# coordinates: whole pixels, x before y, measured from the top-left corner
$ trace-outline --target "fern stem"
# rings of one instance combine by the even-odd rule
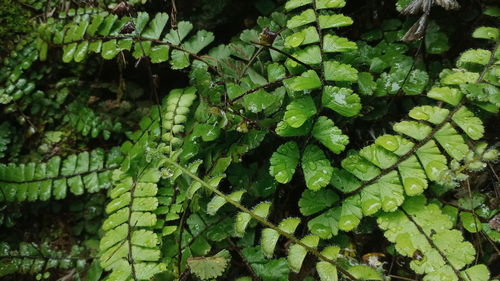
[[[165,162],[181,170],[185,174],[198,182],[212,192],[223,198],[227,202],[249,215],[254,219],[261,223],[261,224],[274,230],[294,243],[304,247],[307,251],[311,253],[320,259],[333,265],[337,267],[338,271],[340,272],[352,280],[359,281],[359,280],[346,270],[340,267],[335,260],[330,259],[322,254],[314,248],[310,247],[302,242],[297,238],[293,235],[286,232],[282,230],[277,226],[268,221],[264,218],[257,215],[238,202],[234,201],[225,194],[210,185],[199,177],[169,158],[165,158]]]

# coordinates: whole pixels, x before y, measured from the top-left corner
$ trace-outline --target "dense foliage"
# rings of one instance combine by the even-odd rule
[[[480,1],[430,0],[369,1],[347,0],[219,0],[152,2],[146,0],[85,2],[22,0],[13,5],[2,5],[0,37],[6,42],[0,76],[0,276],[4,280],[309,280],[381,280],[480,281],[499,280],[500,204],[497,121],[500,104],[500,8]]]

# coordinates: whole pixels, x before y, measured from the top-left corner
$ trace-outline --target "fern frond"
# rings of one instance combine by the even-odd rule
[[[447,185],[454,185],[456,181],[463,179],[462,169],[454,169],[452,164],[461,162],[467,166],[477,166],[477,161],[488,161],[469,147],[471,142],[482,138],[484,130],[481,120],[473,114],[466,105],[463,93],[456,87],[464,83],[480,83],[483,78],[483,74],[470,72],[456,71],[443,74],[441,87],[434,87],[426,94],[430,98],[447,103],[451,108],[432,106],[419,106],[412,109],[409,113],[410,120],[404,121],[394,124],[393,128],[399,135],[384,135],[377,138],[375,143],[364,148],[357,152],[351,152],[349,156],[342,161],[342,169],[335,169],[332,178],[332,185],[340,191],[351,196],[343,202],[339,224],[339,229],[348,231],[354,229],[359,223],[363,216],[373,215],[380,210],[388,212],[396,210],[404,201],[406,196],[412,196],[420,194],[428,187],[428,180]],[[484,67],[484,74],[488,71],[491,63]],[[473,76],[476,80],[472,81],[465,77]],[[449,163],[448,158],[453,159]]]
[[[147,280],[163,269],[164,265],[159,262],[160,254],[158,247],[160,241],[157,235],[151,230],[158,220],[154,212],[158,206],[158,200],[156,196],[158,190],[157,183],[161,176],[159,159],[155,153],[157,142],[161,134],[161,128],[159,122],[160,108],[153,108],[150,116],[146,116],[140,123],[140,129],[130,136],[131,140],[124,143],[121,148],[125,156],[120,168],[114,171],[113,178],[114,184],[109,193],[111,200],[106,207],[106,212],[108,216],[101,226],[105,233],[100,242],[100,263],[105,270],[112,271],[109,276],[110,280]]]
[[[286,35],[284,47],[292,53],[285,62],[285,66],[295,77],[286,78],[283,82],[284,87],[292,98],[286,108],[283,119],[278,125],[276,129],[277,134],[285,137],[302,136],[310,132],[316,140],[335,154],[341,153],[349,142],[349,138],[336,126],[333,121],[325,116],[316,116],[323,114],[323,108],[328,108],[343,116],[352,117],[358,114],[361,109],[360,97],[350,89],[331,85],[331,81],[346,86],[358,80],[357,71],[351,66],[334,60],[332,54],[350,51],[357,49],[356,44],[335,34],[332,29],[352,24],[352,20],[346,16],[334,13],[333,9],[345,7],[345,1],[291,1],[285,3],[285,9],[289,12],[299,11],[287,21],[287,27],[290,34]],[[303,149],[301,154],[295,142],[288,142],[278,148],[271,158],[270,173],[281,183],[288,183],[292,178],[299,161],[291,161],[297,158],[301,158],[301,163],[307,187],[312,190],[318,190],[327,185],[330,181],[332,174],[332,167],[321,148],[315,145],[309,145]],[[313,94],[316,90],[321,91],[321,106],[318,108]],[[305,70],[304,65],[308,66]]]
[[[28,37],[17,44],[15,49],[7,57],[3,59],[3,64],[0,70],[0,104],[8,104],[34,92],[36,88],[35,82],[37,77],[31,77],[27,75],[27,71],[38,58],[39,56],[36,43],[33,39]]]
[[[112,133],[120,132],[122,128],[122,124],[118,121],[114,120],[108,116],[100,116],[97,114],[90,108],[78,102],[73,102],[67,107],[68,114],[64,116],[63,121],[68,122],[74,130],[81,133],[84,136],[88,136],[94,138],[99,137],[97,136],[102,135],[105,140],[109,139]]]
[[[426,203],[426,199],[422,196],[416,196],[406,200],[400,209],[394,212],[380,214],[377,220],[379,227],[385,231],[385,235],[389,241],[395,243],[396,249],[399,253],[412,259],[409,266],[418,274],[425,274],[423,280],[468,280],[487,281],[490,275],[487,267],[481,264],[464,269],[475,262],[475,250],[472,244],[464,239],[460,231],[452,229],[452,223],[449,217],[441,211],[438,205]]]
[[[80,195],[86,192],[96,192],[100,190],[109,188],[111,185],[111,174],[113,170],[117,168],[121,158],[120,154],[116,149],[106,152],[102,149],[97,149],[90,152],[85,151],[78,154],[71,155],[64,159],[58,156],[52,158],[46,163],[32,163],[16,165],[12,163],[8,164],[0,164],[0,201],[31,201],[40,200],[44,201],[51,198],[58,199],[62,199],[67,196],[68,191],[76,195]]]
[[[16,273],[21,274],[30,274],[34,276],[38,273],[43,273],[53,269],[59,269],[64,270],[75,269],[79,272],[83,271],[87,265],[88,259],[82,252],[82,249],[77,246],[74,246],[69,254],[65,252],[52,249],[49,244],[45,243],[38,245],[33,243],[23,242],[20,243],[18,249],[13,249],[7,242],[0,242],[0,277],[2,277]]]
[[[100,242],[100,259],[101,265],[105,270],[112,271],[109,277],[113,280],[121,280],[129,278],[133,280],[149,280],[152,276],[166,269],[164,264],[160,262],[160,251],[157,246],[161,243],[157,233],[153,232],[158,220],[157,215],[166,214],[166,221],[170,221],[176,213],[182,211],[177,208],[164,210],[165,206],[160,206],[159,200],[166,201],[170,189],[168,185],[159,191],[157,184],[162,176],[169,177],[173,183],[180,173],[163,169],[163,163],[164,153],[168,154],[175,153],[182,143],[178,136],[183,132],[189,108],[196,97],[194,88],[172,90],[165,99],[161,108],[154,110],[152,116],[141,121],[141,129],[130,137],[132,141],[124,144],[121,150],[127,155],[120,169],[114,172],[114,187],[110,192],[111,201],[105,209],[109,216],[104,222],[102,227],[105,233]],[[167,235],[176,230],[165,224],[162,229],[163,235]],[[166,143],[158,144],[161,137]],[[195,172],[199,164],[193,166]]]
[[[181,137],[185,130],[184,124],[186,123],[190,109],[189,109],[196,97],[197,88],[192,87],[184,89],[175,89],[170,92],[166,99],[165,112],[163,113],[162,128],[166,131],[162,136],[163,143],[159,146],[162,147],[162,151],[168,155],[174,153],[182,145],[183,141]]]
[[[63,27],[63,32],[57,24],[48,24],[41,28],[40,35],[47,44],[55,44],[63,47],[63,62],[81,62],[91,53],[98,53],[105,59],[112,59],[123,50],[131,51],[134,58],[149,57],[153,63],[158,63],[169,61],[173,69],[182,69],[190,66],[190,58],[205,61],[197,54],[214,40],[213,34],[206,31],[198,31],[193,37],[187,38],[193,27],[191,23],[184,21],[178,23],[176,29],[165,29],[169,16],[165,13],[158,13],[151,19],[147,12],[139,12],[136,18],[122,17],[104,12],[90,16],[86,14],[75,17],[73,21]]]
[[[134,177],[120,170],[116,170],[114,177],[116,182],[115,187],[110,191],[111,201],[105,209],[109,216],[103,223],[104,235],[101,239],[99,248],[101,253],[100,258],[101,266],[107,270],[112,270],[110,276],[111,280],[125,280],[129,278],[133,280],[148,280],[165,267],[159,262],[160,254],[158,247],[160,241],[157,235],[151,229],[156,223],[157,219],[153,211],[158,207],[158,200],[155,196],[157,192],[157,183],[161,176],[158,167],[150,164],[140,170]]]

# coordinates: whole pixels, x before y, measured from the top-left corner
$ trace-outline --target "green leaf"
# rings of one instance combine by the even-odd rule
[[[292,18],[288,20],[287,25],[288,28],[291,29],[295,28],[314,22],[316,19],[315,12],[311,9],[307,9],[300,14],[292,17]]]
[[[99,27],[102,23],[104,20],[104,15],[100,14],[96,14],[92,16],[91,22],[86,31],[87,34],[91,36],[95,35]],[[147,14],[146,12],[145,14]]]
[[[311,130],[313,123],[314,119],[308,119],[304,124],[297,128],[295,128],[291,127],[288,123],[284,121],[280,121],[277,125],[276,129],[275,130],[277,134],[277,135],[285,137],[303,136],[309,133]]]
[[[445,156],[441,154],[441,152],[434,141],[430,140],[420,148],[416,152],[418,159],[421,163],[426,173],[428,178],[432,181],[437,181],[445,179],[446,172],[448,171],[447,160]]]
[[[230,256],[228,250],[223,250],[214,256],[210,257],[190,257],[187,259],[187,263],[192,273],[202,280],[210,280],[217,277],[221,276],[226,269],[229,263]]]
[[[384,280],[381,274],[374,268],[367,265],[356,265],[351,267],[346,270],[350,273],[356,278],[360,280]]]
[[[285,5],[285,9],[288,11],[292,10],[305,5],[312,3],[313,0],[288,0]]]
[[[189,51],[196,54],[198,53],[207,46],[214,41],[215,38],[212,32],[208,32],[203,30],[200,30],[192,37],[188,41],[183,44],[184,48]]]
[[[185,21],[181,21],[177,23],[177,29],[171,29],[167,35],[165,36],[164,40],[175,45],[180,45],[181,43],[184,39],[190,32],[193,28],[193,27],[192,23]]]
[[[164,28],[167,22],[169,17],[167,13],[157,13],[153,19],[150,22],[142,34],[143,37],[150,39],[155,39],[153,40],[159,39]]]
[[[358,74],[358,79],[357,83],[359,88],[359,93],[363,95],[372,95],[377,86],[377,83],[375,82],[373,77],[371,73],[367,72],[362,72]]]
[[[325,86],[323,89],[322,98],[322,102],[323,106],[327,107],[346,117],[351,117],[357,115],[360,111],[362,107],[360,101],[360,97],[356,94],[354,94],[352,90],[348,88],[342,88],[330,86]]]
[[[107,41],[105,41],[102,45],[102,50],[101,54],[104,59],[109,60],[114,58],[120,51],[120,50],[117,45],[117,43],[115,39]]]
[[[409,113],[409,117],[410,117],[416,120],[423,120],[437,125],[445,121],[446,118],[448,117],[449,111],[448,109],[434,106],[424,105],[426,106],[420,106],[412,108]]]
[[[364,216],[373,215],[381,209],[387,212],[395,211],[403,202],[405,198],[403,192],[403,187],[400,182],[397,171],[392,171],[383,176],[376,182],[364,188],[361,192],[361,205]]]
[[[318,191],[314,191],[306,189],[302,194],[298,204],[300,208],[300,212],[305,216],[308,216],[316,213],[328,207],[331,207],[339,198],[336,193],[329,189],[323,189]]]
[[[193,133],[194,136],[198,136],[202,138],[203,141],[207,142],[216,140],[219,136],[221,132],[221,129],[219,128],[217,123],[212,124],[208,123],[197,123],[194,128]]]
[[[482,49],[473,49],[465,51],[461,54],[457,62],[457,66],[461,68],[465,67],[469,64],[475,64],[484,65],[488,64],[489,61],[491,57],[491,51]]]
[[[464,280],[471,281],[486,281],[490,280],[490,273],[487,267],[483,264],[479,264],[471,267],[463,271],[462,272],[462,278],[464,278]]]
[[[276,245],[280,235],[279,234],[276,230],[270,228],[266,228],[262,231],[261,240],[261,244],[262,250],[265,256],[269,258],[273,256]]]
[[[394,165],[398,161],[398,157],[396,155],[380,146],[376,144],[371,144],[373,145],[366,146],[359,151],[359,155],[373,164],[382,169],[387,169]]]
[[[365,159],[358,154],[352,153],[342,160],[341,165],[343,168],[355,176],[359,179],[363,181],[368,181],[374,178],[380,174],[380,169],[375,166]]]
[[[472,84],[463,84],[459,86],[469,99],[484,102],[489,102],[495,105],[496,107],[500,107],[500,89],[492,85],[484,83],[476,83]]]
[[[496,41],[499,39],[500,35],[500,31],[498,28],[490,27],[479,27],[473,32],[472,37],[482,39],[486,39]]]
[[[324,52],[330,53],[337,52],[345,52],[355,50],[357,49],[357,45],[353,42],[348,40],[347,38],[341,37],[334,35],[328,34],[324,36],[323,44],[323,48]]]
[[[442,128],[435,133],[434,137],[437,141],[450,156],[455,159],[459,161],[463,159],[469,151],[469,147],[465,142],[463,138],[450,124],[451,123],[446,123]]]
[[[425,124],[419,122],[413,121],[402,121],[393,125],[393,129],[397,132],[411,137],[417,140],[422,140],[426,138],[432,131],[431,127]]]
[[[286,71],[284,67],[280,64],[276,63],[272,63],[267,66],[267,70],[268,80],[269,82],[273,82],[283,78],[286,76]]]
[[[300,75],[301,76],[291,78],[284,80],[284,84],[286,88],[292,91],[298,91],[311,90],[316,89],[321,87],[321,82],[318,75],[317,75],[316,71],[312,70],[308,70]]]
[[[483,14],[494,17],[500,17],[500,9],[499,7],[491,6],[484,9]]]
[[[293,100],[286,108],[286,111],[284,115],[284,119],[290,126],[294,128],[298,128],[302,126],[309,118],[316,114],[317,110],[313,100],[310,96],[306,96],[301,98]]]
[[[67,63],[72,61],[74,56],[77,49],[78,44],[76,43],[70,43],[72,44],[65,45],[63,48],[63,59],[62,57],[63,62]],[[104,55],[103,56],[104,58]]]
[[[321,261],[317,263],[316,264],[316,269],[320,278],[321,281],[338,281],[338,277],[337,270],[336,266],[335,266],[328,262]]]
[[[344,0],[316,0],[316,9],[320,10],[321,9],[339,8],[343,8],[346,4],[346,1]]]
[[[288,253],[288,261],[292,271],[298,273],[301,269],[305,258],[308,252],[303,246],[296,244],[290,246]],[[316,248],[319,242],[319,237],[315,235],[308,235],[301,239],[301,242],[308,246],[312,248]]]
[[[445,76],[441,79],[441,82],[446,85],[460,85],[466,83],[475,83],[478,81],[479,77],[479,73],[464,71],[466,72],[454,72]]]
[[[149,21],[149,13],[145,12],[139,12],[134,20],[135,30],[136,34],[141,35],[142,32],[146,26]]]
[[[325,186],[329,183],[333,170],[329,160],[326,157],[321,149],[315,145],[308,145],[305,149],[303,154],[301,163],[307,187],[312,190],[318,190]]]
[[[463,97],[463,93],[459,90],[454,88],[446,87],[434,87],[427,93],[428,97],[438,100],[443,101],[454,106],[458,105],[462,99]]]
[[[307,225],[309,230],[314,234],[318,235],[323,239],[329,239],[338,234],[339,227],[338,224],[341,214],[341,209],[338,207],[332,208],[328,210],[320,215],[308,221]]]
[[[321,63],[322,62],[322,58],[321,54],[320,47],[316,45],[311,45],[304,48],[305,49],[300,49],[294,52],[293,55],[296,59],[306,64],[311,65],[316,65]],[[291,66],[291,67],[295,67],[299,64],[298,63],[290,59],[287,59],[287,64]]]
[[[429,76],[426,71],[421,70],[418,69],[411,71],[406,81],[403,86],[403,90],[406,94],[411,95],[417,95],[422,93],[425,89],[429,81]]]
[[[246,95],[243,99],[244,108],[253,113],[258,113],[263,111],[270,107],[277,102],[277,99],[275,95],[269,93],[262,89],[259,90],[254,92]]]
[[[460,219],[464,228],[469,232],[474,233],[481,231],[482,227],[479,218],[472,213],[464,211],[460,212]]]
[[[290,141],[278,147],[277,151],[272,154],[270,161],[270,168],[269,172],[278,182],[283,183],[288,183],[292,178],[298,164],[300,157],[299,148],[296,142]]]
[[[331,183],[335,188],[344,193],[348,193],[353,191],[357,189],[361,184],[361,183],[354,175],[343,169],[334,168],[333,175],[332,173]]]
[[[425,172],[422,168],[418,160],[415,156],[412,156],[407,159],[399,164],[398,167],[399,172],[405,191],[407,195],[412,196],[420,194],[427,188],[428,184],[426,178]]]
[[[236,217],[234,228],[236,235],[240,237],[244,237],[245,231],[251,219],[251,218],[250,214],[243,212],[239,212]],[[265,219],[268,216],[271,205],[269,202],[261,202],[252,209],[252,212],[256,215]]]
[[[298,218],[286,218],[280,222],[278,226],[281,230],[285,232],[285,233],[292,234],[294,233],[297,227],[300,223],[300,219]]]
[[[354,82],[358,79],[357,75],[358,71],[351,66],[347,64],[343,64],[337,61],[328,61],[324,63],[325,79],[329,81],[344,82],[342,81],[349,82]]]
[[[318,17],[319,25],[321,29],[336,28],[341,27],[348,26],[353,24],[353,20],[349,17],[342,14],[335,14],[331,15],[321,15]]]
[[[425,45],[427,53],[434,54],[441,54],[449,50],[450,48],[448,40],[448,37],[446,33],[439,31],[435,28],[428,28],[428,29],[425,36]]]
[[[349,143],[349,139],[346,135],[342,134],[342,132],[338,127],[334,126],[334,122],[326,117],[321,115],[317,120],[312,130],[312,134],[314,138],[315,138],[333,152],[338,154],[344,150],[346,145]]]
[[[345,231],[350,231],[358,226],[362,217],[362,210],[360,206],[360,199],[359,195],[355,195],[347,198],[342,202],[341,213],[340,218],[338,224],[338,229]]]
[[[479,118],[474,116],[474,115],[470,110],[465,107],[461,107],[452,117],[452,119],[470,138],[474,140],[478,140],[482,138],[484,134],[484,127],[482,122]]]
[[[224,205],[225,205],[227,201],[224,198],[217,195],[213,197],[211,201],[207,204],[207,213],[210,215],[215,215],[220,208]],[[232,200],[236,202],[240,202],[241,198],[245,192],[246,191],[237,191],[228,195],[228,197]]]
[[[306,45],[319,42],[319,35],[315,27],[314,26],[310,26],[305,28],[298,32],[294,33],[290,35],[285,38],[284,46],[288,48],[294,48],[298,47],[302,45]]]
[[[150,54],[151,62],[154,63],[159,63],[167,61],[169,58],[169,47],[166,45],[157,45],[159,46],[154,46],[151,50]]]

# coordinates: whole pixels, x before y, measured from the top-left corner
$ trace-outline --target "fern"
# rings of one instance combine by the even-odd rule
[[[69,125],[84,136],[89,136],[95,138],[102,134],[104,139],[109,139],[112,133],[120,132],[122,130],[122,126],[120,122],[109,118],[102,117],[98,115],[90,108],[85,106],[77,102],[73,102],[68,107],[68,113],[63,120],[69,123]]]
[[[0,70],[0,83],[2,84],[2,88],[0,88],[0,104],[8,104],[14,101],[21,99],[23,96],[31,94],[36,90],[34,79],[30,79],[26,72],[39,57],[38,53],[36,50],[36,44],[32,38],[27,38],[17,44],[15,50],[12,51],[9,56],[4,59],[2,67]]]
[[[377,219],[379,226],[383,229],[388,240],[395,243],[396,249],[400,254],[411,258],[410,267],[418,274],[425,274],[423,280],[489,280],[490,276],[488,269],[482,264],[472,266],[463,270],[462,269],[475,261],[475,249],[471,243],[463,240],[461,233],[457,230],[452,229],[452,223],[448,216],[442,213],[438,205],[432,204],[426,204],[426,199],[420,195],[406,200],[401,209],[391,213],[383,213]]]
[[[81,272],[83,271],[88,261],[81,248],[74,246],[69,254],[62,251],[52,249],[49,244],[46,243],[39,245],[33,243],[23,242],[20,243],[18,249],[13,249],[10,245],[5,242],[0,242],[0,260],[2,264],[0,268],[0,277],[2,277],[16,273],[23,274],[37,275],[38,276],[48,278],[50,275],[49,271],[55,269],[75,269]]]
[[[352,20],[344,15],[331,12],[335,8],[340,8],[345,5],[345,1],[288,1],[284,7],[289,11],[293,11],[300,7],[305,7],[303,11],[291,17],[287,22],[287,26],[291,31],[289,35],[285,37],[284,45],[291,50],[291,54],[285,62],[285,67],[298,76],[285,79],[283,84],[289,93],[294,97],[287,106],[283,118],[276,128],[278,135],[286,137],[307,135],[310,131],[313,137],[332,152],[338,154],[344,150],[349,141],[348,137],[326,116],[321,116],[317,119],[312,117],[320,114],[323,107],[329,108],[341,115],[350,117],[358,114],[361,108],[360,97],[348,88],[327,85],[331,81],[348,84],[357,80],[357,71],[349,65],[341,63],[332,59],[330,53],[340,53],[358,48],[354,43],[336,35],[329,30],[352,24]],[[315,145],[307,145],[302,153],[301,163],[305,178],[307,187],[316,191],[329,183],[332,173],[332,167],[321,148]],[[271,159],[270,173],[274,176],[278,182],[286,183],[291,180],[298,162],[277,158],[281,154],[290,160],[300,158],[299,148],[294,141],[280,146]],[[314,100],[314,96],[309,94],[317,89],[322,91],[321,102],[322,106],[318,109]]]
[[[89,53],[98,53],[105,59],[112,59],[122,51],[126,50],[131,51],[134,57],[139,58],[146,56],[150,58],[152,63],[158,63],[169,61],[173,69],[183,69],[190,65],[190,57],[204,61],[197,54],[214,40],[213,34],[205,31],[200,31],[185,41],[193,27],[192,23],[183,21],[178,23],[176,29],[164,30],[169,18],[166,13],[158,13],[151,20],[148,13],[141,12],[134,18],[122,17],[104,12],[91,15],[85,14],[76,16],[74,21],[67,24],[61,32],[56,24],[48,24],[41,28],[40,35],[46,43],[42,44],[43,49],[50,43],[63,46],[63,62],[69,62],[73,61],[80,62],[84,60]]]
[[[158,169],[159,165],[158,160],[146,159],[147,153],[145,148],[153,146],[160,135],[159,126],[152,117],[146,117],[141,123],[141,129],[131,136],[131,142],[124,143],[121,149],[126,156],[120,168],[113,173],[113,187],[110,191],[111,200],[105,208],[108,217],[103,223],[102,227],[104,234],[100,241],[100,264],[104,269],[113,272],[109,275],[110,280],[125,280],[131,278],[135,280],[146,280],[162,270],[164,266],[158,262],[160,258],[160,252],[157,248],[159,243],[158,236],[150,229],[156,224],[157,218],[153,212],[158,207],[157,192],[157,184],[161,175]],[[158,116],[158,110],[154,110],[152,116]]]
[[[485,143],[495,137],[485,129],[486,119],[499,112],[498,47],[499,32],[494,19],[476,18],[483,25],[472,33],[475,40],[456,44],[454,33],[472,21],[463,16],[464,25],[444,18],[435,21],[426,12],[415,26],[426,25],[425,38],[420,42],[400,42],[414,21],[386,17],[386,5],[367,3],[354,13],[358,26],[348,29],[355,21],[338,11],[349,3],[344,0],[286,0],[282,8],[256,19],[256,27],[231,38],[230,42],[208,49],[216,37],[203,29],[193,33],[193,23],[176,20],[180,14],[195,22],[198,17],[182,7],[198,7],[200,3],[168,2],[169,13],[155,11],[156,5],[130,6],[139,2],[60,3],[26,0],[33,4],[35,30],[22,39],[0,69],[0,102],[6,119],[0,125],[0,158],[14,163],[0,164],[0,241],[0,272],[0,276],[28,274],[40,280],[64,273],[66,278],[97,280],[212,280],[217,278],[241,280],[384,280],[410,277],[411,269],[424,280],[490,280],[489,266],[498,240],[498,211],[492,199],[495,182],[486,177],[488,165],[494,177],[498,150]],[[410,262],[385,264],[384,254],[396,261],[402,256]],[[47,241],[71,241],[73,248],[42,242]],[[452,67],[448,56],[459,50],[463,52]],[[275,6],[272,0],[253,3],[259,8]],[[157,92],[186,82],[183,88],[173,89],[163,96]],[[225,6],[227,1],[210,1],[211,8]],[[37,219],[36,234],[29,230],[31,219]],[[396,4],[400,11],[412,1],[402,0]],[[497,10],[486,8],[485,15],[500,15]],[[497,44],[491,51],[485,48],[491,43]],[[171,77],[171,70],[184,69]],[[121,144],[119,149],[103,150]],[[22,240],[11,233],[22,233]],[[481,172],[477,179],[469,174]],[[19,251],[11,248],[20,242]]]
[[[210,202],[218,201],[222,202],[218,204],[209,204],[210,210],[206,210],[210,213],[215,213],[226,201],[242,211],[237,215],[235,226],[236,233],[243,234],[250,220],[254,219],[265,227],[262,232],[262,249],[265,255],[272,256],[277,242],[280,236],[284,236],[295,244],[289,253],[288,261],[292,269],[298,271],[300,270],[306,252],[311,253],[320,259],[317,265],[317,269],[323,280],[328,280],[337,274],[337,270],[351,280],[382,280],[380,275],[370,267],[357,265],[353,266],[344,265],[347,269],[337,266],[340,264],[338,254],[339,249],[335,247],[328,247],[321,251],[316,250],[317,242],[319,242],[319,237],[315,235],[307,236],[300,240],[295,237],[293,234],[301,220],[297,218],[288,218],[282,221],[279,225],[275,225],[266,219],[269,213],[270,203],[260,203],[251,211],[239,203],[242,193],[240,192],[227,195],[217,190],[215,185],[205,181],[198,177],[190,171],[169,159],[165,159],[166,163],[180,170],[204,187],[217,195]],[[366,276],[370,276],[369,278],[365,279]]]
[[[101,148],[90,152],[84,152],[69,156],[63,160],[58,156],[52,158],[45,163],[37,163],[33,162],[26,164],[17,165],[13,164],[0,164],[0,201],[31,201],[40,200],[44,201],[51,198],[58,199],[63,199],[68,195],[68,191],[75,195],[80,195],[86,192],[96,192],[100,190],[109,188],[111,172],[117,167],[120,157],[116,150],[106,153]]]
[[[114,188],[110,191],[111,201],[105,209],[109,216],[103,223],[104,235],[100,242],[100,260],[102,268],[112,271],[110,276],[111,280],[121,280],[129,278],[136,280],[147,280],[156,274],[165,270],[165,264],[160,262],[160,251],[157,247],[160,242],[158,235],[152,230],[157,223],[157,216],[155,212],[159,205],[157,184],[162,175],[161,170],[163,159],[162,153],[172,153],[180,143],[175,141],[175,137],[183,131],[183,124],[186,120],[186,115],[195,97],[193,89],[173,90],[165,100],[164,110],[153,111],[153,118],[148,117],[141,122],[142,129],[132,136],[133,142],[123,144],[122,149],[126,156],[119,170],[115,171],[113,178],[115,183]],[[160,137],[168,142],[168,146],[157,144]],[[160,127],[158,120],[163,122]],[[167,130],[162,135],[162,129]],[[143,148],[150,148],[149,152]],[[158,115],[163,115],[161,119]]]
[[[374,144],[366,147],[357,152],[352,151],[349,156],[342,161],[342,169],[335,169],[332,178],[332,185],[340,191],[351,196],[344,200],[340,209],[340,217],[338,223],[339,229],[348,231],[354,229],[359,223],[363,216],[372,215],[381,210],[388,212],[396,210],[404,201],[406,196],[412,196],[420,194],[427,188],[429,180],[447,185],[454,185],[456,180],[462,180],[465,176],[460,172],[465,168],[479,165],[477,161],[489,160],[481,157],[474,157],[474,150],[469,147],[468,142],[482,138],[484,130],[481,120],[475,116],[464,104],[463,94],[453,85],[462,83],[449,82],[450,76],[460,76],[467,75],[474,76],[476,80],[466,82],[473,83],[480,83],[482,74],[470,72],[446,72],[442,79],[442,87],[434,87],[428,93],[428,97],[444,102],[452,106],[451,109],[434,106],[420,106],[413,108],[408,115],[412,120],[404,121],[394,124],[393,129],[400,135],[386,135],[378,137]],[[463,162],[464,168],[456,168],[459,162]],[[490,65],[486,65],[483,74],[489,70]],[[452,160],[449,164],[446,156],[449,156]]]

